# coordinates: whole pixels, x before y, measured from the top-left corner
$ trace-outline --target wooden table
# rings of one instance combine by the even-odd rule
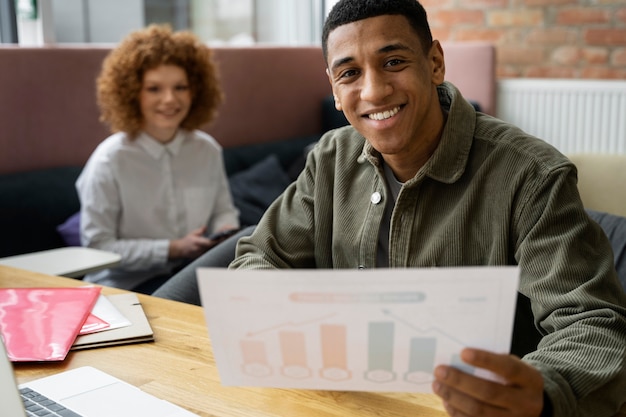
[[[22,383],[62,371],[86,365],[94,366],[134,385],[149,393],[177,404],[201,416],[221,417],[288,416],[366,417],[370,416],[403,417],[407,416],[434,417],[446,416],[440,401],[435,395],[419,393],[385,393],[328,391],[235,387],[225,387],[221,385],[210,343],[203,313],[200,307],[139,294],[139,298],[154,331],[155,342],[71,352],[63,362],[34,364],[14,363],[18,382]],[[0,287],[49,287],[82,285],[81,281],[68,278],[56,277],[0,265]],[[123,290],[104,287],[103,294],[123,293]]]

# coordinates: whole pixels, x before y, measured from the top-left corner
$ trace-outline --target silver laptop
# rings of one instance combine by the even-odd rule
[[[17,386],[12,365],[8,358],[2,338],[0,335],[0,404],[2,404],[2,416],[21,417],[34,416],[43,414],[31,414],[31,410],[35,410],[43,406],[37,404],[39,399],[46,398],[45,407],[53,409],[53,413],[45,416],[78,417],[130,417],[143,416],[166,417],[191,417],[196,415],[172,403],[153,396],[134,386],[92,367],[81,367],[36,380]]]

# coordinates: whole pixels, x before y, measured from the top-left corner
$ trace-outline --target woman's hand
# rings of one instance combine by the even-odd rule
[[[191,259],[195,259],[216,244],[203,235],[206,230],[206,226],[192,231],[182,238],[170,241],[169,250],[169,258],[172,259],[186,258]]]
[[[444,406],[449,415],[456,417],[474,416],[478,417],[503,416],[540,417],[544,405],[543,396],[543,378],[540,372],[514,355],[498,354],[482,350],[467,348],[460,353],[463,361],[474,367],[486,369],[500,376],[503,382],[495,382],[471,375],[449,366],[440,365],[435,369],[433,387],[434,393],[443,399]]]

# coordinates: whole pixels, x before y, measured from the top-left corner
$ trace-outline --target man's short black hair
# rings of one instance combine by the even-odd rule
[[[422,5],[416,0],[340,0],[333,7],[329,13],[323,27],[322,38],[322,48],[325,60],[327,61],[327,43],[330,32],[340,26],[373,17],[384,15],[400,15],[405,17],[421,41],[424,52],[428,52],[432,44],[432,36],[428,22],[426,12]]]

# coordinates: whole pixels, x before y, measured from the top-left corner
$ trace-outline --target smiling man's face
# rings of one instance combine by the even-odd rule
[[[442,50],[436,40],[427,53],[423,52],[419,38],[403,15],[383,15],[358,21],[337,27],[328,35],[328,74],[335,98],[336,107],[343,112],[350,123],[357,130],[384,156],[396,156],[416,153],[432,147],[433,141],[438,141],[443,123],[436,87],[443,82],[445,70]]]

